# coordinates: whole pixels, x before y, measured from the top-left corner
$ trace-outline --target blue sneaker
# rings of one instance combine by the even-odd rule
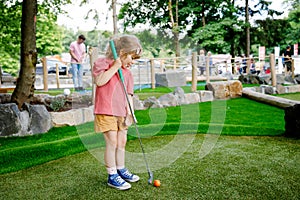
[[[131,188],[131,185],[122,179],[119,175],[119,174],[108,175],[108,180],[107,184],[111,187],[121,190],[126,190]]]
[[[139,181],[140,177],[139,179],[139,176],[135,175],[130,172],[129,171],[127,168],[122,168],[124,169],[119,169],[117,170],[118,174],[122,177],[121,178],[129,182],[135,182]]]

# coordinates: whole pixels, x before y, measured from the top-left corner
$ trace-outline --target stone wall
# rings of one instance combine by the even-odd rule
[[[35,105],[25,104],[25,108],[20,112],[16,104],[12,103],[8,103],[6,104],[0,104],[0,136],[21,136],[37,134],[46,132],[52,128],[52,124],[51,117],[49,113],[43,105]]]

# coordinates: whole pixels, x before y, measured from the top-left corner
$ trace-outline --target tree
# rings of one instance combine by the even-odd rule
[[[155,28],[160,29],[165,32],[165,35],[170,35],[171,33],[175,43],[175,51],[177,56],[181,55],[180,54],[179,49],[179,36],[185,29],[188,24],[187,18],[189,11],[187,10],[181,10],[181,8],[184,8],[185,2],[176,0],[174,6],[173,1],[169,0],[160,0],[156,1],[148,0],[134,0],[123,4],[118,17],[124,21],[124,27],[125,31],[130,27],[140,24],[149,24]],[[185,14],[185,17],[181,16]],[[175,12],[175,17],[173,16]]]
[[[17,81],[16,87],[11,97],[11,101],[16,103],[20,110],[25,102],[29,102],[33,96],[34,92],[35,71],[35,67],[37,62],[36,39],[35,32],[36,34],[36,27],[37,5],[37,0],[24,0],[22,6],[22,11],[21,34],[21,66],[20,75]]]
[[[34,92],[35,72],[37,60],[36,37],[36,24],[38,9],[38,5],[37,0],[23,0],[22,5],[21,31],[20,64],[21,66],[19,76],[16,87],[11,97],[11,101],[17,104],[17,105],[20,110],[25,102],[30,102],[33,96]],[[54,10],[58,4],[57,0],[51,0],[47,1],[42,1],[41,5],[46,11],[50,11]],[[13,0],[8,2],[13,5],[19,3]],[[58,3],[69,3],[69,0],[63,0]],[[57,8],[58,12],[61,9]]]

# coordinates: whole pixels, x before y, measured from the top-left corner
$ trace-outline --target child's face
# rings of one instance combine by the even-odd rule
[[[122,67],[125,68],[129,68],[134,62],[134,55],[130,54],[125,54],[125,55],[121,57]]]

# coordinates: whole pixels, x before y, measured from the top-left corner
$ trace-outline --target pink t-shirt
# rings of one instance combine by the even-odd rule
[[[127,105],[127,101],[121,81],[117,72],[105,85],[96,87],[95,101],[94,108],[94,114],[102,114],[116,116],[126,116],[127,111],[126,110]],[[93,76],[95,77],[104,71],[108,70],[113,64],[113,60],[105,58],[98,58],[94,64],[93,71]],[[131,71],[128,69],[122,69],[123,77],[124,77],[125,85],[128,94],[133,94],[133,77]]]
[[[83,43],[80,44],[76,41],[75,41],[71,43],[70,46],[70,50],[73,51],[77,58],[80,59],[83,55],[85,52],[85,44]],[[71,62],[78,62],[75,59],[71,57]]]

